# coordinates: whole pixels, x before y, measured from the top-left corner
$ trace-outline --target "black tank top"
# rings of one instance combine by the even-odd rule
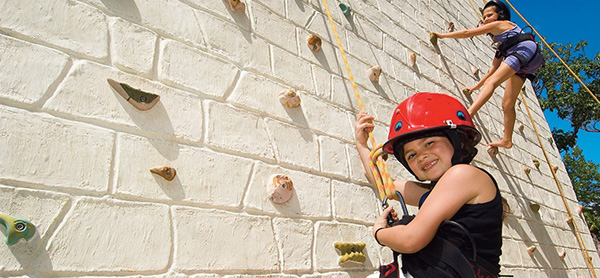
[[[476,245],[478,259],[483,259],[498,270],[500,269],[499,260],[502,253],[501,249],[502,245],[502,220],[503,208],[502,199],[496,182],[492,175],[480,168],[478,168],[489,176],[492,180],[496,189],[496,196],[490,201],[485,203],[475,204],[464,204],[451,219],[452,220],[464,226],[470,233]],[[449,225],[445,225],[438,233],[456,245],[467,257],[471,257],[472,251],[470,243],[459,229]],[[419,204],[419,208],[430,193],[430,192],[426,192],[421,198]]]

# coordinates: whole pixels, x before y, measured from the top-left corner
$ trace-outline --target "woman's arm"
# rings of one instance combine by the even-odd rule
[[[514,26],[510,21],[495,21],[481,26],[476,28],[460,30],[452,32],[446,33],[442,33],[432,32],[440,38],[444,39],[445,38],[468,38],[484,34],[490,33],[494,35],[497,35],[507,30],[508,30]]]
[[[385,220],[390,209],[386,210],[376,221],[374,228],[374,233],[381,227],[385,227],[377,233],[377,239],[383,244],[400,253],[413,253],[418,251],[425,247],[434,237],[440,224],[445,220],[450,220],[464,204],[471,203],[480,203],[491,200],[495,195],[496,190],[492,180],[486,173],[470,165],[463,164],[453,166],[444,174],[430,194],[417,215],[407,226],[401,225],[388,228]]]

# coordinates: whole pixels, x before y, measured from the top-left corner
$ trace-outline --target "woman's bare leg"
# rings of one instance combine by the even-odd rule
[[[495,89],[512,76],[516,73],[510,66],[503,62],[499,67],[494,73],[494,74],[487,79],[478,94],[473,104],[469,107],[468,111],[471,116],[474,116],[478,111],[491,97]]]
[[[515,106],[516,101],[519,95],[519,92],[522,87],[524,83],[524,79],[516,75],[514,75],[507,80],[504,96],[502,100],[502,105],[504,117],[504,133],[503,137],[500,141],[494,142],[489,144],[489,146],[496,147],[510,148],[513,146],[512,141],[512,136],[516,117]]]

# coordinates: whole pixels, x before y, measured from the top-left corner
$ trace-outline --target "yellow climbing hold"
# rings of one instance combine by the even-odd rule
[[[363,250],[366,245],[364,242],[353,243],[347,242],[335,242],[334,245],[335,248],[340,251],[341,255],[339,259],[339,264],[346,263],[344,262],[352,261],[360,263],[364,263],[366,260]]]

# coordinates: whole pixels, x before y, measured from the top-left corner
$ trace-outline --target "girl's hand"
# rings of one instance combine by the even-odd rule
[[[382,213],[376,220],[374,224],[373,231],[375,237],[375,232],[380,228],[387,228],[391,227],[387,224],[387,219],[389,214],[391,214],[395,222],[399,221],[398,220],[398,216],[397,214],[394,210],[392,206],[387,207]]]
[[[471,86],[473,87],[468,87],[463,89],[463,93],[468,96],[472,94],[475,90],[477,90],[476,86]]]
[[[366,145],[369,137],[369,133],[373,131],[374,127],[373,121],[374,117],[370,116],[365,112],[361,112],[357,115],[357,119],[355,123],[355,140],[357,145]]]

